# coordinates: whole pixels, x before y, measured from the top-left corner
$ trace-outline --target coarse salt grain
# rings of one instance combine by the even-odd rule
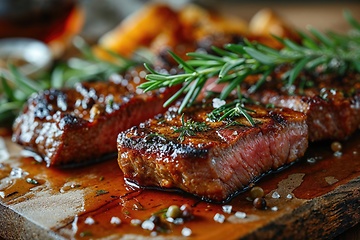
[[[215,98],[211,101],[213,102],[213,106],[215,109],[219,108],[227,103],[226,102],[225,100],[222,100],[218,98]]]
[[[176,225],[180,225],[184,224],[184,219],[182,218],[175,218],[173,221],[174,224]]]
[[[0,192],[0,196],[1,198],[5,198],[5,192],[1,191]]]
[[[278,211],[278,207],[276,206],[275,206],[270,209],[273,211]]]
[[[92,217],[88,217],[86,218],[84,223],[88,225],[92,225],[96,222],[95,221]]]
[[[232,210],[232,206],[230,205],[225,205],[221,207],[223,208],[222,209],[224,213],[226,213],[230,214]]]
[[[246,214],[247,213],[238,211],[235,213],[235,217],[240,218],[238,219],[242,219],[246,218]]]
[[[288,199],[292,199],[293,198],[292,194],[289,193],[286,197]]]
[[[277,199],[281,198],[280,197],[280,194],[279,193],[275,191],[274,193],[273,191],[272,198]]]
[[[337,157],[341,157],[342,156],[342,152],[338,151],[336,151],[335,153],[334,151],[334,156]]]
[[[112,217],[110,221],[111,224],[117,225],[121,224],[121,219],[117,217]]]
[[[316,159],[314,158],[308,158],[307,161],[309,163],[315,163],[316,161]]]
[[[187,237],[191,236],[192,232],[192,230],[190,228],[184,227],[181,232],[182,236]]]
[[[130,221],[131,225],[135,226],[139,226],[140,225],[142,221],[138,219],[133,219]]]
[[[143,229],[152,231],[155,227],[155,223],[153,221],[149,220],[145,220],[141,225],[141,226]]]
[[[214,219],[214,221],[221,223],[223,223],[225,220],[225,216],[219,213],[216,213],[213,219]]]
[[[13,178],[21,178],[26,176],[30,174],[29,173],[25,171],[20,168],[15,167],[14,169],[13,167],[10,173],[10,177]]]

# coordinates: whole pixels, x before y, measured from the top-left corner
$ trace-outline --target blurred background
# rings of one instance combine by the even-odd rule
[[[80,35],[90,42],[95,43],[102,35],[116,27],[121,21],[147,4],[151,2],[156,2],[167,3],[171,5],[175,8],[178,8],[189,3],[194,3],[206,9],[211,9],[222,13],[226,15],[231,15],[242,19],[248,23],[259,10],[267,8],[272,10],[282,18],[289,25],[297,29],[305,29],[307,25],[311,25],[322,31],[330,29],[334,31],[343,32],[348,29],[348,25],[342,15],[344,9],[350,10],[356,19],[360,19],[360,1],[279,1],[252,1],[226,0],[222,1],[208,0],[197,0],[193,1],[185,0],[164,0],[160,1],[132,0],[39,0],[0,0],[0,39],[11,37],[29,37],[36,38],[47,43],[51,43],[55,55],[61,54],[67,44],[74,35]]]
[[[264,8],[269,8],[273,10],[282,17],[290,24],[297,28],[304,29],[307,25],[311,25],[321,30],[326,30],[330,29],[340,31],[346,31],[348,26],[342,15],[342,11],[346,9],[350,10],[357,19],[360,19],[360,1],[265,1],[260,1],[226,0],[222,1],[210,0],[196,0],[198,1],[174,0],[164,0],[159,2],[169,3],[177,7],[179,7],[190,2],[211,9],[236,16],[248,21],[260,10]],[[98,0],[86,0],[82,1],[87,17],[82,34],[89,39],[93,39],[99,37],[105,32],[116,26],[121,20],[147,3],[152,1],[136,0],[129,1],[127,0],[102,0],[100,5]]]

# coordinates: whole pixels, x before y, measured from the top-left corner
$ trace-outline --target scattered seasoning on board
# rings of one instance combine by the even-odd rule
[[[267,204],[265,199],[263,198],[255,198],[253,202],[254,207],[257,209],[262,210],[266,209]]]
[[[97,190],[96,192],[96,196],[104,195],[105,194],[110,193],[108,191],[104,190]]]
[[[187,237],[191,236],[192,234],[192,230],[190,228],[184,227],[181,232],[182,236]]]
[[[80,233],[80,237],[87,237],[92,236],[92,233],[89,231],[84,231]]]
[[[252,199],[261,198],[264,196],[264,190],[260,187],[257,186],[253,187],[250,191],[250,196]]]
[[[225,219],[225,216],[223,214],[217,213],[213,216],[215,217],[213,218],[215,222],[222,223],[224,223]]]
[[[334,153],[335,158],[336,157],[341,157],[342,155],[342,151],[341,153],[342,148],[342,144],[340,142],[336,141],[335,141],[331,143],[331,149]]]
[[[26,182],[34,185],[38,185],[40,183],[36,180],[31,178],[27,178],[26,181]]]
[[[312,157],[310,158],[308,158],[307,161],[309,163],[316,163],[316,158]]]
[[[276,206],[275,206],[270,209],[273,211],[278,211],[278,207]]]
[[[247,215],[246,214],[245,212],[237,211],[234,215],[236,216],[234,217],[241,219],[245,219]]]
[[[232,211],[232,206],[230,205],[225,205],[221,207],[223,208],[222,209],[224,213],[226,213],[230,214]]]
[[[111,224],[116,225],[120,225],[121,223],[121,219],[118,217],[113,216],[110,221]]]
[[[279,199],[281,197],[279,193],[275,191],[274,191],[272,195],[272,198],[277,199]]]
[[[140,219],[131,219],[130,223],[131,223],[132,226],[140,226],[142,222]]]
[[[182,213],[180,209],[177,205],[171,205],[167,210],[166,215],[167,217],[172,218],[176,218],[181,217]]]
[[[331,150],[334,152],[340,152],[342,149],[342,144],[340,142],[336,141],[335,141],[331,143]]]
[[[88,225],[92,225],[95,224],[95,220],[91,217],[88,217],[86,218],[84,223]]]
[[[155,223],[153,221],[149,220],[146,220],[142,222],[141,227],[145,230],[149,230],[151,231],[155,229]]]
[[[194,218],[193,211],[192,207],[188,204],[184,204],[180,207],[177,205],[172,205],[155,213],[147,219],[143,221],[134,219],[130,221],[133,226],[141,226],[142,229],[151,231],[156,233],[159,232],[167,232],[171,231],[171,225],[182,225],[186,222]],[[192,233],[190,229],[184,228],[184,234],[190,236]]]

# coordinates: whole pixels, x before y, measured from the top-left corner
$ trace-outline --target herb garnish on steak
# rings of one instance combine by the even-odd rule
[[[126,179],[141,186],[151,186],[180,189],[200,197],[205,200],[224,201],[245,188],[265,173],[290,163],[304,155],[308,145],[308,130],[304,114],[287,109],[273,108],[269,109],[251,104],[248,109],[254,110],[249,112],[256,125],[252,126],[245,117],[241,116],[223,121],[210,121],[207,116],[212,110],[212,103],[198,103],[192,107],[184,109],[183,115],[179,114],[177,107],[172,107],[166,113],[119,134],[118,139],[118,161]],[[175,130],[180,128],[190,119],[194,122],[201,122],[206,123],[207,127],[193,135],[184,135],[179,139],[181,133]]]
[[[349,12],[345,12],[345,17],[353,28],[349,34],[342,35],[333,33],[325,34],[311,28],[309,34],[301,33],[299,43],[288,39],[276,38],[284,47],[280,49],[275,49],[257,42],[251,42],[245,39],[242,43],[225,45],[225,49],[213,48],[215,54],[194,52],[188,53],[190,60],[184,60],[172,53],[174,58],[183,69],[184,73],[169,75],[158,73],[146,65],[150,73],[145,79],[149,80],[139,86],[146,91],[168,86],[179,85],[183,86],[177,93],[186,93],[178,112],[189,106],[198,98],[207,82],[214,79],[216,84],[225,84],[220,94],[220,99],[224,100],[235,91],[238,98],[234,101],[245,102],[244,94],[250,98],[259,91],[266,82],[280,69],[285,69],[277,80],[279,84],[273,89],[278,92],[267,99],[261,98],[262,102],[288,107],[308,114],[309,122],[309,127],[325,128],[321,133],[312,129],[315,134],[311,136],[310,140],[335,139],[343,139],[347,137],[360,127],[359,115],[360,49],[360,24],[351,16]],[[307,72],[311,72],[318,82],[314,94],[308,95],[305,88],[311,85],[312,81],[302,76]],[[230,104],[222,112],[223,116],[237,108],[242,108],[242,105]],[[324,81],[320,78],[330,73],[337,75],[334,82]],[[353,74],[354,78],[349,84],[343,81],[344,76]],[[165,103],[169,105],[182,95],[176,94]],[[335,125],[343,125],[342,121],[352,120],[350,124],[346,124],[338,129]],[[324,108],[326,109],[318,114],[313,114]],[[327,124],[331,119],[335,119],[334,123]],[[243,85],[249,83],[249,79],[254,79],[251,84]],[[344,87],[351,91],[345,92]],[[220,120],[222,114],[217,114]],[[293,100],[292,95],[297,95]],[[328,94],[328,98],[322,98]],[[281,104],[286,100],[287,104]],[[318,120],[321,124],[315,124]],[[246,113],[246,104],[244,109]],[[336,94],[333,89],[334,85]]]

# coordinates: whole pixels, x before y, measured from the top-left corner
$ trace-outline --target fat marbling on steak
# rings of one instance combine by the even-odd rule
[[[208,113],[213,109],[211,104],[200,103],[185,110],[183,115],[179,115],[176,107],[170,108],[167,112],[125,131],[120,133],[118,137],[118,163],[124,174],[125,179],[129,182],[142,186],[180,189],[195,195],[203,199],[221,202],[227,200],[264,174],[290,163],[303,156],[308,146],[308,128],[306,122],[306,116],[302,113],[285,108],[273,108],[269,109],[259,106],[248,106],[253,111],[249,113],[256,122],[254,127],[243,117],[237,117],[232,121],[208,122]],[[197,132],[193,135],[185,136],[182,142],[179,138],[180,133],[176,130],[182,126],[182,116],[185,124],[187,121],[206,122],[207,130]]]
[[[22,112],[15,121],[13,127],[13,141],[18,143],[42,156],[46,162],[48,166],[55,166],[71,164],[83,164],[98,160],[108,154],[117,154],[116,140],[118,133],[131,127],[159,113],[164,112],[163,103],[174,93],[174,89],[167,89],[162,91],[143,93],[135,88],[144,81],[145,72],[139,68],[130,70],[123,76],[117,75],[108,81],[78,83],[74,88],[57,90],[51,89],[36,94],[28,100]]]

